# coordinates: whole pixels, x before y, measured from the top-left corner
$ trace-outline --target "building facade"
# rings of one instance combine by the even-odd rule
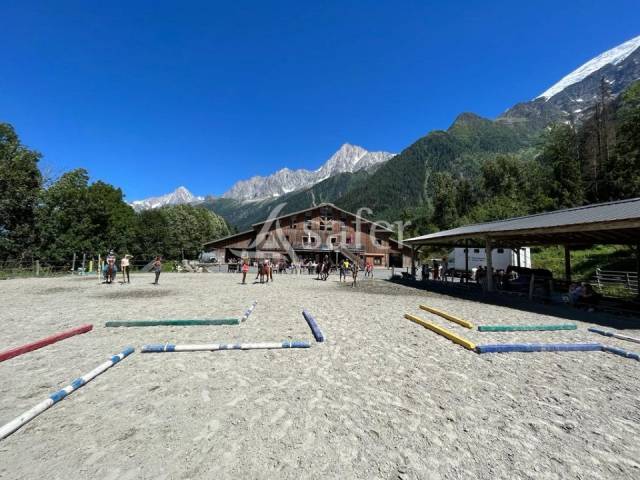
[[[205,243],[204,250],[213,254],[219,262],[229,262],[245,258],[270,258],[276,261],[283,259],[290,262],[321,261],[326,258],[335,263],[344,258],[383,267],[409,267],[411,263],[411,249],[391,238],[392,230],[330,204],[326,203],[308,209],[269,219],[253,225],[251,229],[228,237]]]

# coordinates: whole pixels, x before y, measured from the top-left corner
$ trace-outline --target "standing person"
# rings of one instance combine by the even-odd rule
[[[269,261],[268,266],[268,272],[269,278],[273,283],[273,272],[274,266],[270,259]]]
[[[433,259],[433,279],[435,280],[439,280],[439,275],[440,271],[439,268],[440,266],[437,260],[435,259]]]
[[[246,284],[246,278],[247,274],[249,271],[249,264],[247,259],[246,258],[243,262],[242,269],[242,284]]]
[[[123,282],[124,284],[126,279],[126,283],[130,283],[130,261],[131,255],[125,254],[121,260],[121,269],[123,277]]]
[[[111,250],[106,258],[107,267],[106,274],[106,279],[108,284],[111,284],[114,279],[115,281],[116,267],[116,258],[113,250]]]
[[[160,256],[156,256],[153,265],[153,270],[155,274],[155,278],[154,285],[158,285],[160,283],[158,283],[160,275],[162,268],[161,258]]]

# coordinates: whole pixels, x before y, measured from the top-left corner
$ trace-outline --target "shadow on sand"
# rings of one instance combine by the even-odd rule
[[[585,310],[575,308],[566,304],[548,302],[538,299],[531,301],[526,297],[501,293],[484,293],[476,285],[464,286],[459,284],[436,281],[421,281],[406,279],[390,279],[385,282],[396,285],[400,285],[443,295],[491,305],[506,307],[527,312],[554,316],[569,320],[585,322],[622,330],[627,329],[640,329],[640,313],[618,314],[600,311],[589,312]]]

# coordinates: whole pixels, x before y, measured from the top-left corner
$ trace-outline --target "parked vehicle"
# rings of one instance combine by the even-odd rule
[[[520,257],[520,261],[518,264],[518,250],[498,248],[492,250],[492,264],[494,271],[505,270],[511,265],[527,268],[532,268],[530,247],[524,247],[519,249]],[[461,276],[465,271],[465,248],[459,247],[449,252],[447,260],[447,274],[450,276]],[[475,273],[479,267],[486,267],[486,253],[484,248],[469,248],[468,261],[468,269],[472,274],[472,278],[475,278]]]

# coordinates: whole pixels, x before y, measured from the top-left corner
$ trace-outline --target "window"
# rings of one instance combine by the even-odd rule
[[[331,240],[331,244],[336,244],[337,240],[337,238],[335,237],[331,237],[330,242]]]
[[[474,253],[480,253],[480,250],[478,249],[474,249]]]
[[[308,231],[309,230],[313,229],[313,222],[310,220],[306,220],[305,223],[305,227]]]
[[[314,237],[310,237],[310,242],[313,244],[315,244],[316,238]]]
[[[382,263],[382,258],[380,257],[374,257],[373,262],[374,265],[381,265]]]
[[[498,248],[497,251],[498,254],[502,254],[504,253],[504,249],[502,248]]]
[[[286,235],[285,238],[288,243],[290,239],[289,235]]]

